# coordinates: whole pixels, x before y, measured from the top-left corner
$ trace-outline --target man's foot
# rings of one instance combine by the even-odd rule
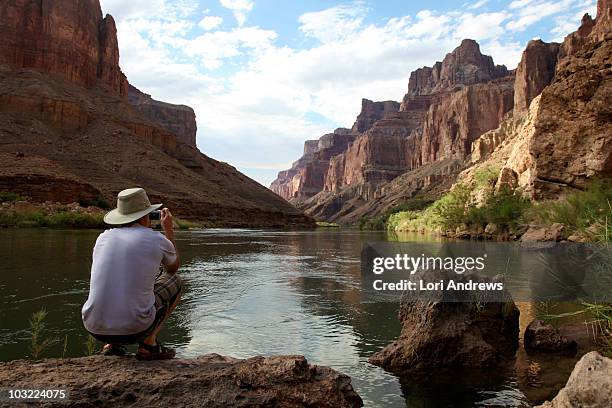
[[[106,356],[122,356],[127,354],[127,352],[124,346],[120,344],[106,344],[102,350],[102,354]]]
[[[160,344],[153,345],[149,345],[144,343],[140,343],[139,348],[136,354],[136,358],[140,360],[162,360],[171,359],[175,357],[175,350],[164,346]]]

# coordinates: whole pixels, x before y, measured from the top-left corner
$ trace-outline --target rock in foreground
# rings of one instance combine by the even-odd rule
[[[369,362],[394,372],[418,371],[434,368],[481,368],[498,366],[512,359],[518,346],[518,326],[519,312],[511,298],[506,302],[488,302],[484,303],[444,301],[444,297],[436,301],[417,300],[411,299],[405,292],[400,305],[399,318],[402,328],[399,338],[394,342],[370,357]]]
[[[97,356],[72,359],[53,359],[36,362],[21,360],[0,364],[0,387],[31,388],[33,384],[47,387],[68,389],[68,401],[54,403],[55,406],[119,406],[128,405],[154,407],[236,407],[259,406],[292,407],[308,406],[327,407],[360,407],[364,404],[358,394],[353,390],[350,377],[326,367],[310,365],[303,356],[254,357],[247,359],[236,359],[215,354],[210,354],[191,359],[180,359],[168,361],[142,362],[132,358],[108,357]]]
[[[598,352],[594,351],[583,356],[576,364],[566,385],[551,402],[546,402],[538,408],[570,408],[574,407],[591,408],[595,408],[612,407],[612,359],[601,356]]]

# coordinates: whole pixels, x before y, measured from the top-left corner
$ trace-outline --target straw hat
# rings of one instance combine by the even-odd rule
[[[110,211],[104,217],[104,222],[111,225],[119,225],[133,222],[153,211],[159,209],[163,204],[151,204],[147,195],[143,188],[129,188],[118,193],[117,200],[117,208]]]

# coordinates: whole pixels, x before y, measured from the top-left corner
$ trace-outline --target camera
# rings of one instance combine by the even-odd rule
[[[150,220],[155,221],[160,220],[161,218],[161,212],[160,210],[156,210],[149,213],[149,216]]]

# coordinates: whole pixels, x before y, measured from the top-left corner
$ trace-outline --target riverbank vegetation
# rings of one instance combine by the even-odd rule
[[[319,221],[316,222],[317,226],[317,227],[328,228],[339,228],[340,226],[339,224],[331,222]]]
[[[380,219],[369,225],[393,231],[456,233],[469,230],[473,235],[504,234],[518,237],[529,225],[546,226],[556,223],[563,224],[565,237],[577,234],[585,241],[610,241],[612,237],[612,179],[593,180],[584,191],[577,190],[558,200],[549,200],[533,202],[524,197],[521,190],[507,185],[495,186],[497,170],[493,169],[483,169],[473,175],[472,182],[455,184],[454,188],[434,202],[421,209],[399,209],[390,211],[382,215]],[[407,202],[409,206],[414,204]]]
[[[38,227],[61,228],[81,228],[104,229],[110,227],[102,221],[104,214],[112,208],[102,197],[66,204],[48,202],[42,203],[34,203],[28,198],[13,192],[0,192],[0,227],[34,228]],[[183,230],[203,228],[202,224],[174,217],[176,228]]]

